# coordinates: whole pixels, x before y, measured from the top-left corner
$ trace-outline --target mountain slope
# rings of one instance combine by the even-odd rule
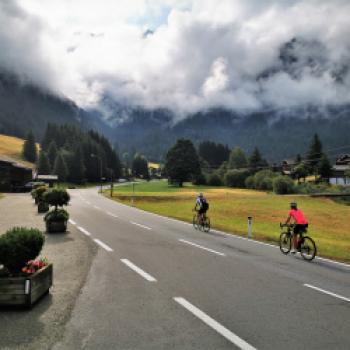
[[[299,153],[303,155],[307,152],[312,137],[315,132],[319,134],[325,149],[332,149],[340,146],[349,145],[348,149],[338,150],[342,153],[350,150],[350,143],[348,131],[350,127],[350,110],[349,106],[319,110],[318,108],[298,109],[285,111],[277,110],[269,110],[242,116],[229,111],[218,109],[193,115],[174,125],[170,125],[167,113],[162,120],[160,113],[157,119],[151,118],[151,113],[144,113],[141,121],[139,113],[130,115],[129,119],[115,127],[114,134],[115,139],[121,151],[128,151],[133,150],[142,152],[152,160],[161,160],[167,150],[178,138],[183,137],[191,139],[196,144],[205,140],[210,140],[227,144],[231,147],[239,146],[249,153],[257,146],[268,160],[275,161],[296,156]],[[330,156],[336,156],[334,152]]]
[[[22,137],[25,137],[29,129],[33,131],[38,140],[40,140],[46,128],[47,123],[55,123],[60,124],[67,123],[74,124],[83,128],[93,128],[101,131],[104,127],[104,123],[77,106],[77,105],[68,99],[59,97],[36,86],[29,84],[22,84],[17,77],[11,74],[0,72],[0,133]]]

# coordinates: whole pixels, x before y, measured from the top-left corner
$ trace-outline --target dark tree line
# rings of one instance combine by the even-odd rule
[[[227,146],[208,141],[200,144],[197,152],[191,140],[179,139],[174,146],[170,148],[166,156],[165,173],[171,183],[175,183],[181,186],[186,181],[192,181],[194,184],[201,185],[207,184],[215,186],[225,184],[232,187],[244,187],[260,189],[272,189],[273,178],[282,173],[282,167],[276,164],[272,166],[266,161],[257,147],[255,147],[251,155],[247,156],[241,148],[237,147],[230,151]],[[317,181],[329,179],[332,174],[332,167],[326,155],[322,150],[322,144],[317,134],[315,134],[310,144],[309,150],[304,161],[300,155],[297,155],[295,163],[291,170],[291,176],[299,180],[309,175],[314,174]]]
[[[46,131],[41,144],[41,149],[37,166],[39,174],[55,174],[59,175],[60,181],[67,181],[75,183],[90,182],[99,182],[101,178],[112,179],[118,179],[121,175],[122,166],[117,153],[106,138],[94,131],[84,132],[71,125],[64,125],[48,124]]]
[[[223,162],[229,160],[230,150],[227,145],[222,144],[209,141],[205,141],[201,143],[200,143],[198,148],[198,152],[199,156],[203,159],[212,167],[219,167]]]

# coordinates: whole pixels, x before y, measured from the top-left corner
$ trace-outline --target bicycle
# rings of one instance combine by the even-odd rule
[[[303,231],[299,232],[299,238],[297,248],[297,250],[306,261],[312,261],[316,255],[317,251],[316,245],[314,241],[311,237],[304,235],[308,232],[306,227]],[[295,225],[293,224],[280,224],[280,228],[282,229],[286,226],[287,230],[282,232],[280,236],[280,240],[279,244],[281,252],[286,255],[291,251],[292,239],[294,234],[293,230]]]
[[[202,220],[197,210],[193,210],[193,211],[197,211],[196,212],[193,217],[193,225],[195,229],[197,229],[201,230],[205,232],[209,232],[210,230],[210,218],[206,215],[204,213],[204,216]]]

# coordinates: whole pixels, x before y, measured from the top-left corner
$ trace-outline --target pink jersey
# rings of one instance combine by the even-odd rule
[[[292,209],[291,211],[290,209],[289,215],[293,218],[294,218],[296,224],[308,224],[308,222],[305,218],[301,210],[297,209]]]

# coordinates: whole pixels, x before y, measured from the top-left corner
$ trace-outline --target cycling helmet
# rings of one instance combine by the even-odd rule
[[[200,193],[199,196],[201,198],[203,198],[203,193]]]
[[[297,203],[295,202],[291,202],[290,205],[291,209],[297,209]]]

